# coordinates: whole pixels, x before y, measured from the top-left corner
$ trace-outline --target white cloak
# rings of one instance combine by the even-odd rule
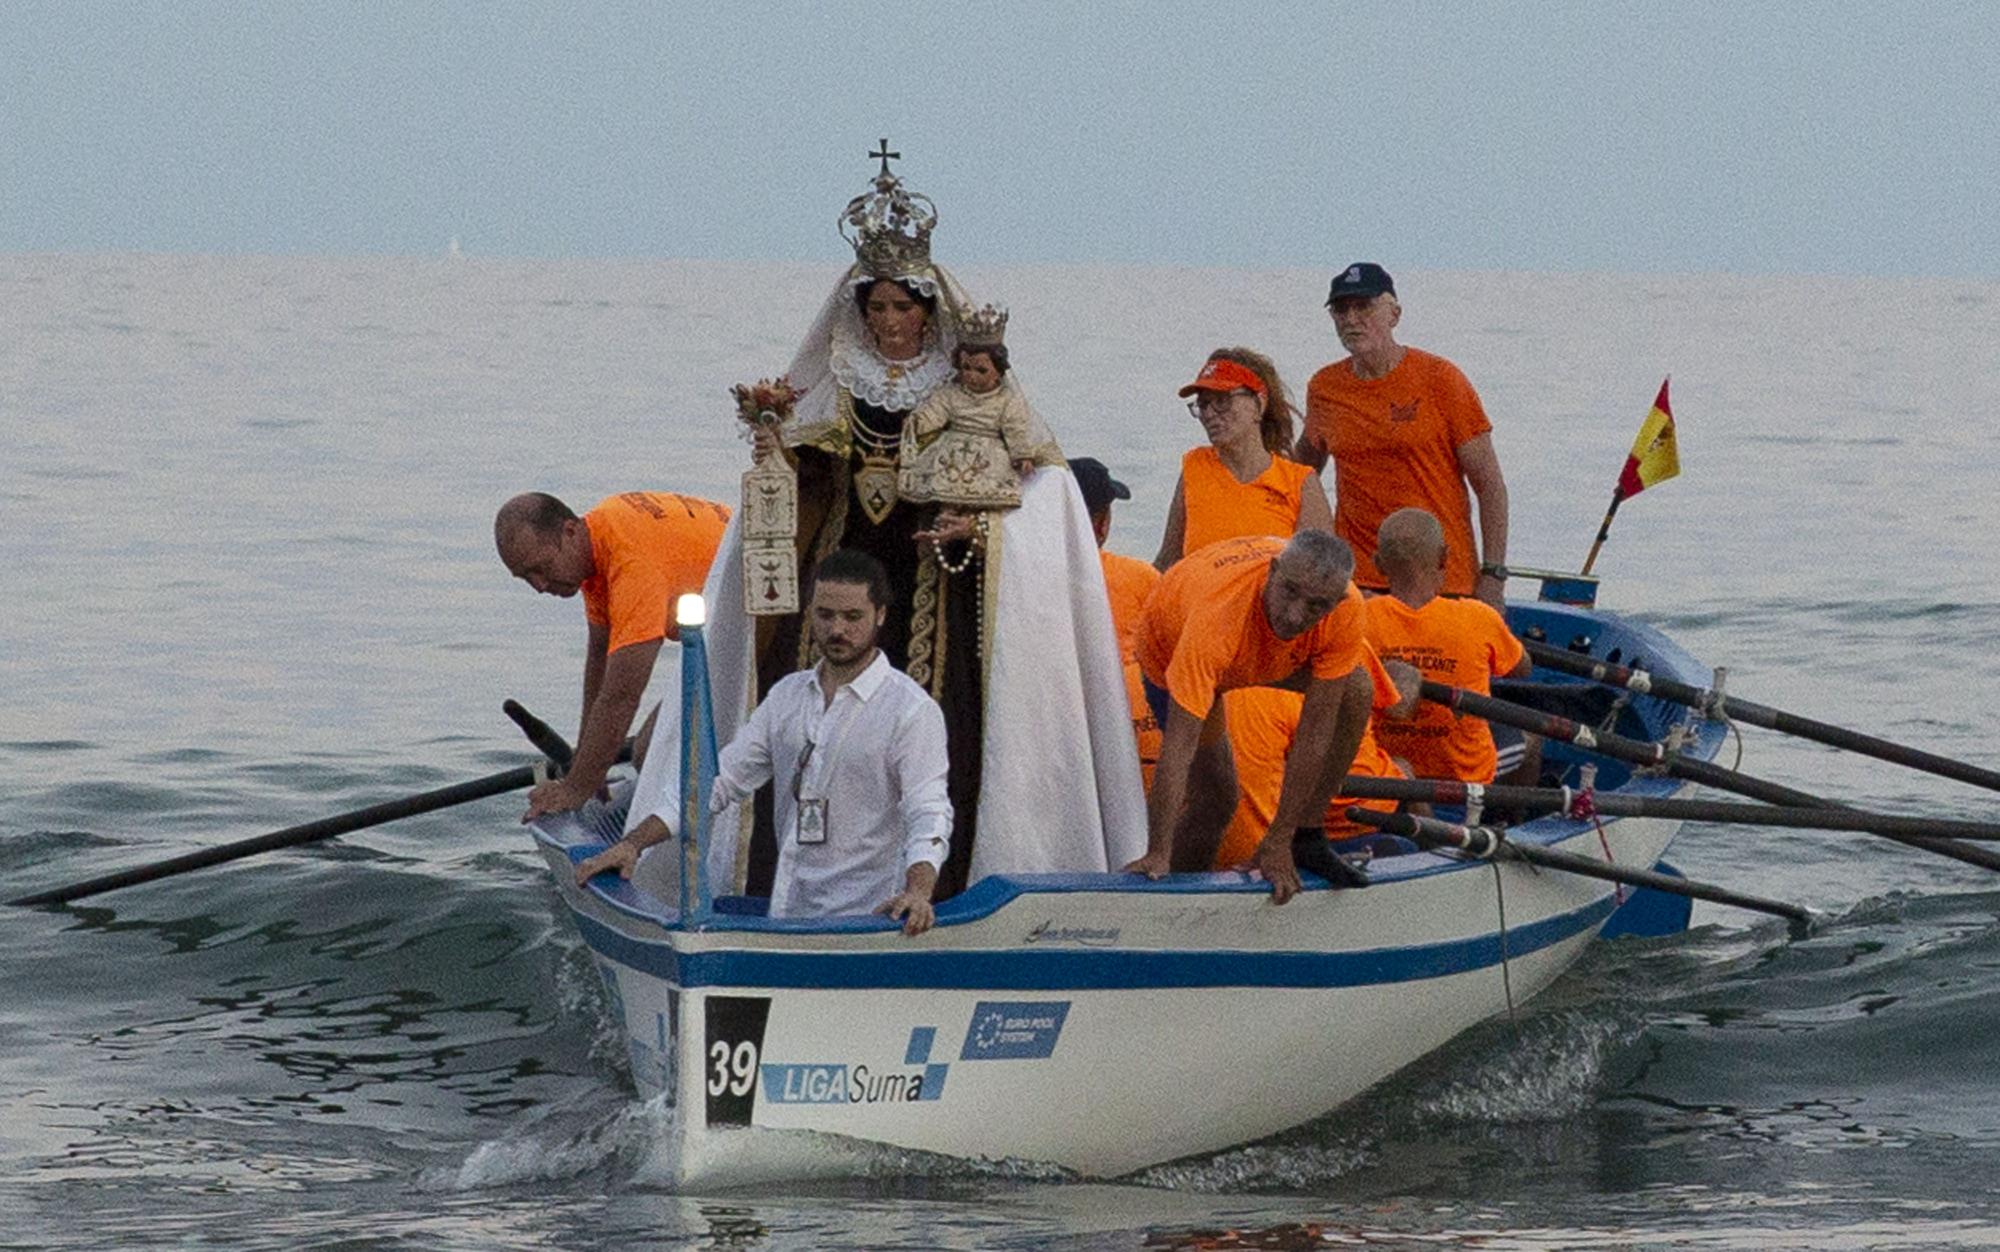
[[[1100,872],[1119,869],[1146,849],[1146,812],[1129,701],[1095,540],[1080,492],[1068,470],[1051,466],[1024,478],[1022,507],[1002,513],[997,605],[984,712],[983,773],[970,882],[997,873]],[[754,624],[742,609],[742,562],[736,521],[730,522],[703,589],[710,619],[705,633],[719,744],[727,742],[754,703]],[[668,693],[633,797],[627,829],[651,813],[678,832],[680,822],[678,691]],[[747,843],[747,805],[717,815],[707,861],[716,893],[741,889],[739,847]],[[648,856],[642,886],[673,899],[673,856]]]

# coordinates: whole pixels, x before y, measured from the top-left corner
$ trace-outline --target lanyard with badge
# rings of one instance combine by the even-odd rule
[[[837,729],[825,755],[821,783],[808,790],[805,781],[809,766],[819,742],[810,733],[798,761],[792,787],[797,816],[796,823],[796,842],[801,845],[816,845],[826,843],[828,836],[828,800],[822,788],[831,780],[848,730],[859,715],[859,709],[852,711]],[[822,717],[818,728],[824,728],[828,719]]]

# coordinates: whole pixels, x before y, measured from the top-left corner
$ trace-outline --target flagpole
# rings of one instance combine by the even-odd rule
[[[1599,531],[1579,572],[1584,575],[1589,574],[1600,551],[1607,540],[1612,522],[1624,496],[1621,490],[1615,488],[1610,504],[1604,517]]]

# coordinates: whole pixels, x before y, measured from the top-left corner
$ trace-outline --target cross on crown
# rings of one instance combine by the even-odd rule
[[[871,277],[900,277],[918,272],[929,266],[929,240],[938,218],[934,203],[926,196],[906,190],[898,177],[889,171],[889,160],[902,158],[899,152],[890,151],[885,137],[868,157],[881,160],[881,169],[873,181],[873,190],[851,200],[839,217],[840,232],[853,248],[860,268]]]

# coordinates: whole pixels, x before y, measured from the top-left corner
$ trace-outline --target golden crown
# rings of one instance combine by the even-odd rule
[[[990,303],[965,315],[961,322],[958,335],[958,344],[968,347],[990,347],[1003,345],[1009,316],[1007,311]]]
[[[881,161],[881,170],[873,182],[873,191],[851,200],[839,218],[840,232],[853,248],[860,268],[871,277],[890,278],[916,273],[929,265],[929,240],[938,218],[935,206],[928,197],[908,191],[889,170],[888,161],[900,158],[900,153],[890,152],[883,138],[879,150],[868,155]]]

